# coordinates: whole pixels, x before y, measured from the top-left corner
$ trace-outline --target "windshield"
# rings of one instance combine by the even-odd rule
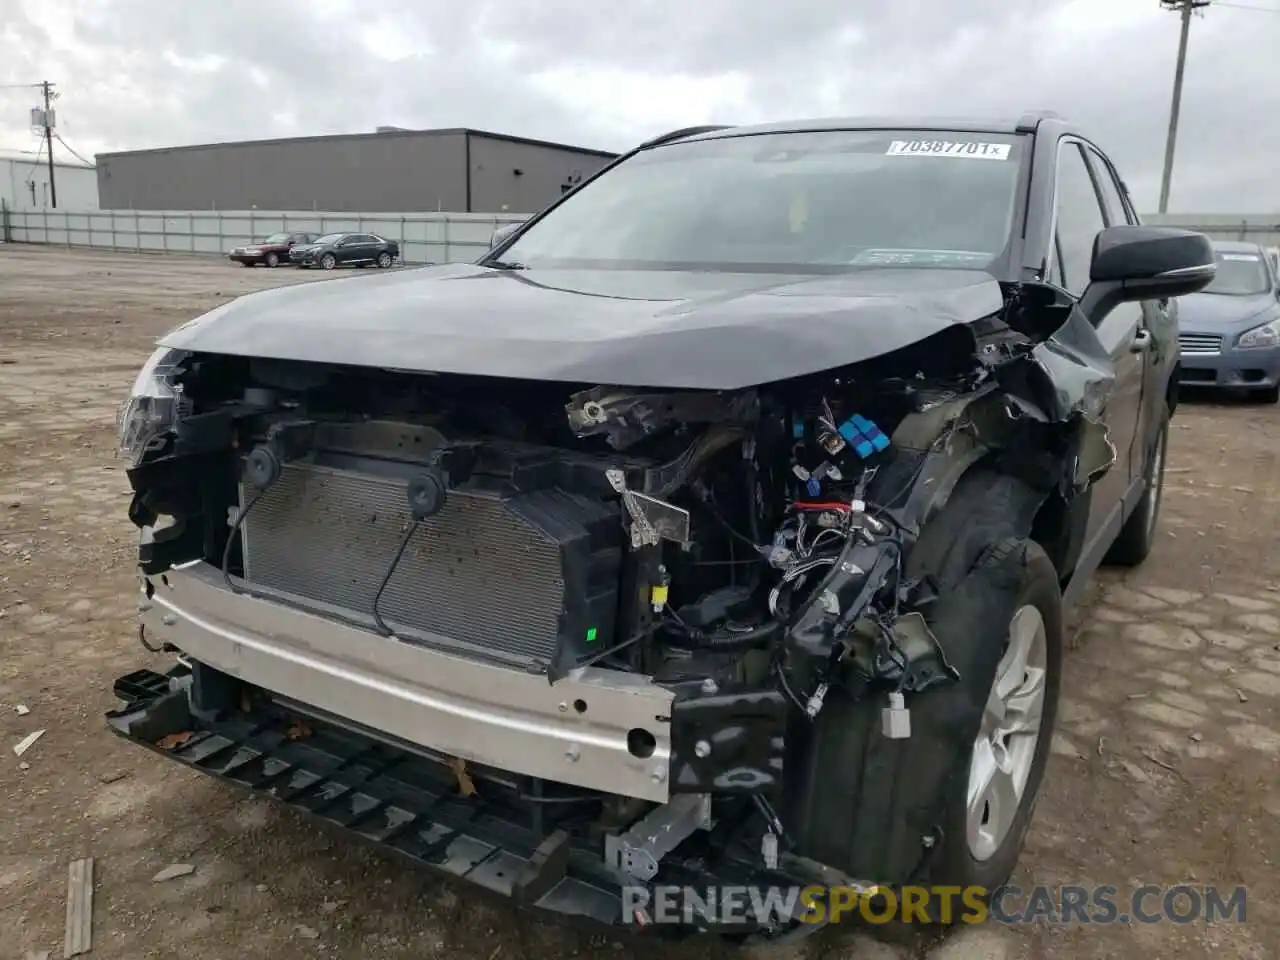
[[[731,270],[823,273],[868,266],[932,266],[983,270],[1004,252],[1010,233],[1022,147],[1016,136],[892,131],[826,131],[729,137],[663,146],[643,151],[574,192],[500,254],[503,263],[549,268]]]
[[[1203,289],[1202,293],[1213,294],[1247,296],[1267,293],[1270,288],[1270,279],[1262,255],[1258,253],[1220,252],[1216,254],[1217,269],[1215,277],[1212,282]]]
[[[330,234],[324,235],[315,240],[314,243],[321,245],[333,243],[343,238],[346,235],[342,233],[334,233]]]

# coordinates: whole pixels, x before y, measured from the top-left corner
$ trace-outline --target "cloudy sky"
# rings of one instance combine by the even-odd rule
[[[370,131],[379,124],[415,127],[468,126],[619,151],[663,130],[688,124],[872,113],[1005,114],[1033,106],[1053,109],[1086,124],[1121,167],[1142,210],[1156,206],[1178,36],[1178,17],[1152,0],[707,0],[693,3],[670,0],[402,0],[389,4],[336,0],[261,3],[256,0],[0,0],[0,149],[35,149],[26,121],[37,91],[3,87],[48,79],[59,85],[59,133],[79,153],[241,139]],[[1219,0],[1193,23],[1171,211],[1280,212],[1280,0]]]

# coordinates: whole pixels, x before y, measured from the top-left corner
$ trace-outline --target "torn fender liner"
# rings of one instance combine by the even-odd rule
[[[636,927],[635,918],[623,917],[621,881],[603,862],[604,845],[566,837],[563,831],[538,832],[526,818],[535,815],[487,797],[484,787],[468,798],[451,791],[438,763],[381,740],[313,718],[306,719],[307,737],[290,737],[294,722],[259,705],[253,713],[192,715],[186,690],[179,687],[192,676],[183,666],[164,676],[144,669],[117,679],[113,692],[126,705],[107,714],[108,728],[117,735],[180,763],[324,819],[366,840],[427,867],[464,879],[525,906],[617,926]],[[676,852],[664,857],[653,883],[701,889],[730,886],[791,887],[812,884],[811,876],[762,870],[756,861],[739,860],[724,850],[687,859]],[[724,934],[775,940],[817,932],[821,925],[793,921],[767,932],[751,924],[720,928]],[[673,929],[670,925],[650,928],[660,935],[683,936],[706,925],[702,923]]]
[[[936,828],[934,803],[962,785],[957,759],[968,757],[966,738],[980,719],[983,703],[970,702],[965,685],[944,685],[910,699],[912,737],[900,740],[885,738],[880,727],[883,697],[857,700],[835,687],[815,725],[797,721],[787,741],[796,744],[787,796],[788,822],[798,824],[799,853],[822,862],[842,864],[855,875],[874,864],[876,877],[893,886],[913,882],[928,852],[922,843]],[[1012,615],[1021,576],[1021,551],[991,552],[991,545],[1026,538],[1044,494],[1009,476],[976,469],[960,479],[949,502],[924,529],[907,562],[907,576],[931,578],[939,597],[925,609],[928,624],[951,666],[963,677],[994,668]],[[847,846],[821,825],[850,818],[857,828],[843,833]],[[972,642],[990,637],[987,645]]]

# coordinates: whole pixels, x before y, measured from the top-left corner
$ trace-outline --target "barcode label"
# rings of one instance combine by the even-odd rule
[[[963,141],[933,140],[894,140],[890,144],[886,154],[892,156],[931,156],[997,160],[1008,160],[1011,150],[1010,144]]]

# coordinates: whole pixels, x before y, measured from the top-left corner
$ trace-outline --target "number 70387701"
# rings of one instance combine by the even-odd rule
[[[1010,144],[972,141],[927,140],[895,140],[890,143],[887,154],[893,156],[933,156],[998,160],[1008,160],[1010,152]]]

